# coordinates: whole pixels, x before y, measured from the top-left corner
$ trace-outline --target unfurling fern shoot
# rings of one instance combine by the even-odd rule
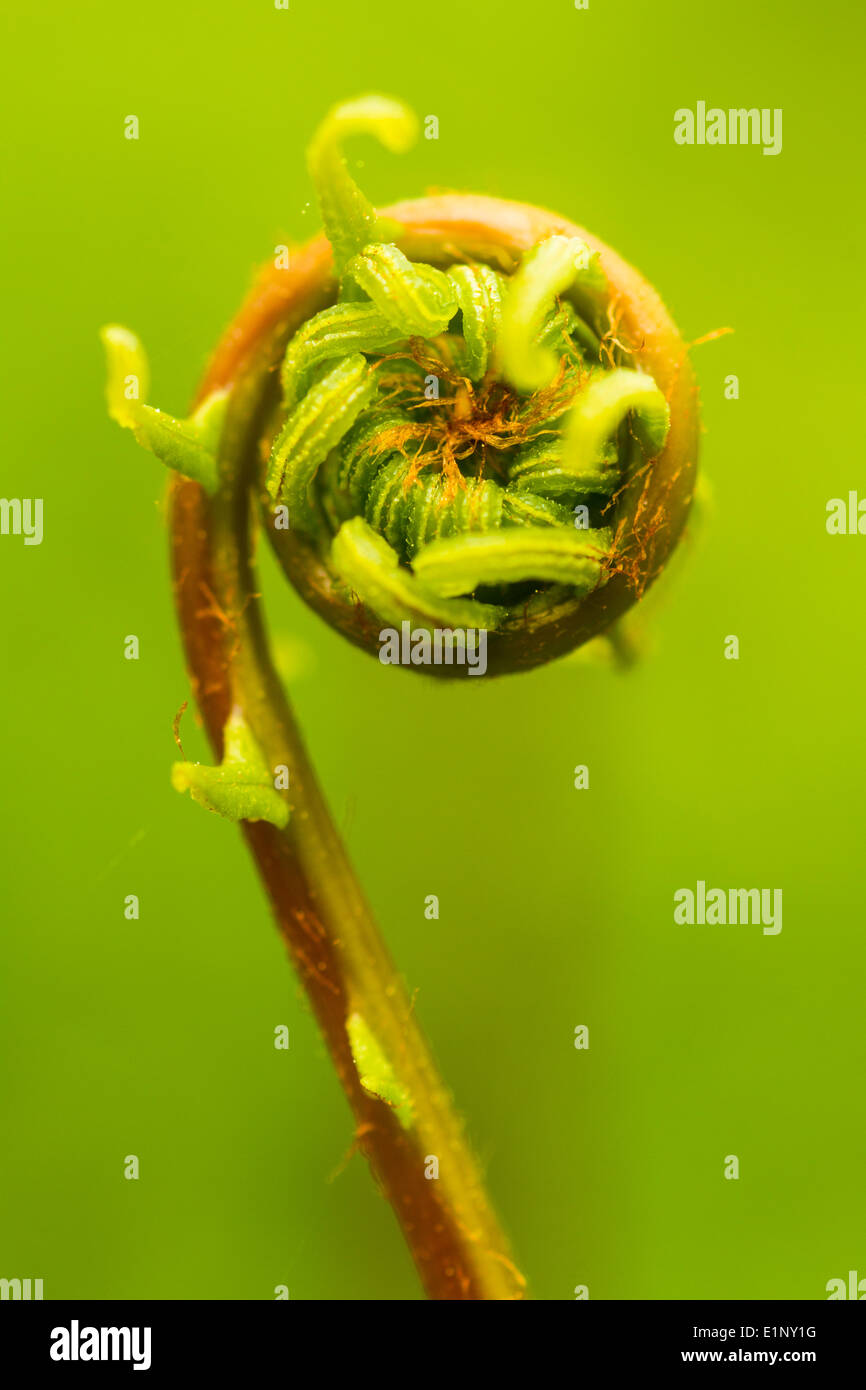
[[[395,153],[410,147],[418,124],[402,102],[367,96],[332,110],[312,140],[309,159],[325,234],[266,268],[216,352],[190,417],[171,417],[147,404],[147,362],[134,334],[115,326],[105,330],[111,415],[173,470],[172,535],[176,604],[194,692],[216,753],[215,767],[177,763],[172,780],[208,809],[240,821],[355,1114],[358,1140],[397,1214],[429,1295],[447,1299],[522,1298],[525,1287],[485,1193],[480,1172],[334,828],[269,653],[253,559],[257,532],[264,528],[283,569],[305,601],[358,646],[377,654],[381,628],[405,621],[427,631],[482,628],[490,637],[488,668],[495,675],[532,668],[609,631],[663,569],[684,527],[694,489],[698,431],[695,384],[685,347],[659,298],[641,276],[588,232],[538,208],[472,195],[443,195],[376,210],[349,173],[342,146],[351,136],[372,135]],[[466,674],[458,663],[420,668],[445,677]],[[428,1156],[435,1155],[438,1178],[429,1181]]]

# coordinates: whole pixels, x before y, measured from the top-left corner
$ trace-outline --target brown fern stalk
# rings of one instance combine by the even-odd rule
[[[223,731],[231,711],[240,710],[269,766],[288,766],[292,817],[283,830],[265,820],[243,821],[243,830],[280,930],[314,1011],[355,1117],[355,1139],[394,1208],[427,1293],[433,1299],[499,1300],[523,1298],[525,1286],[487,1196],[463,1130],[336,832],[271,659],[253,562],[259,443],[274,405],[277,368],[289,338],[301,322],[335,299],[329,244],[321,237],[293,255],[288,269],[267,268],[220,344],[201,386],[200,401],[219,388],[232,388],[221,446],[219,490],[209,497],[197,482],[176,478],[172,491],[171,523],[175,602],[192,686],[217,758],[223,757]],[[453,195],[398,205],[382,214],[399,226],[398,245],[411,257],[432,263],[473,258],[509,271],[522,253],[553,232],[582,237],[600,255],[616,314],[616,333],[664,391],[671,409],[670,435],[654,467],[632,483],[634,573],[622,572],[579,605],[540,615],[509,640],[508,670],[532,666],[607,628],[634,599],[635,576],[647,583],[661,569],[686,520],[697,453],[695,389],[685,347],[658,297],[640,276],[588,233],[540,209],[485,198]],[[363,1086],[347,1030],[349,1013],[361,998],[366,1019],[388,1056],[396,1058],[414,1110],[414,1124],[405,1128],[394,1108]],[[353,641],[370,645],[303,534],[288,534],[280,543],[279,558],[301,595]],[[438,1180],[428,1177],[428,1158],[438,1159]]]

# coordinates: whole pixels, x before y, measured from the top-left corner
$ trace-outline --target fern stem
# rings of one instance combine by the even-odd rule
[[[438,1300],[509,1300],[523,1297],[525,1287],[485,1192],[480,1172],[463,1134],[462,1125],[416,1021],[405,988],[390,959],[331,818],[271,657],[252,559],[252,505],[256,443],[274,379],[270,352],[261,349],[245,366],[232,392],[220,449],[221,487],[210,499],[197,483],[178,479],[173,490],[172,537],[176,606],[193,688],[218,759],[228,712],[237,708],[248,723],[269,765],[289,767],[292,817],[285,830],[264,821],[242,823],[278,926],[308,995],[356,1120],[356,1142],[367,1157],[379,1186],[393,1206],[428,1296]],[[412,1125],[407,1129],[393,1107],[363,1086],[346,1023],[360,1013],[411,1101]],[[438,1160],[438,1179],[426,1176],[430,1156]]]

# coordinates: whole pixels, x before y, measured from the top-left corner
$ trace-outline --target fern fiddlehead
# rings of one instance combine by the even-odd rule
[[[610,627],[662,569],[686,522],[698,453],[695,389],[684,345],[657,296],[640,276],[588,233],[538,209],[481,197],[450,195],[374,210],[350,175],[341,146],[350,135],[373,134],[395,153],[409,147],[417,125],[403,104],[377,96],[338,106],[317,131],[309,156],[326,234],[266,271],[214,356],[192,415],[178,420],[145,405],[147,370],[140,344],[125,329],[106,329],[110,413],[174,471],[172,529],[176,604],[193,686],[219,765],[176,764],[172,781],[207,807],[240,822],[355,1114],[358,1140],[396,1211],[427,1290],[435,1298],[521,1298],[524,1290],[453,1109],[336,833],[270,658],[252,559],[257,515],[286,574],[306,601],[357,645],[375,653],[381,623],[488,630],[492,672],[507,673],[555,658]],[[423,1166],[431,1153],[439,1160],[440,1181],[427,1182]]]
[[[650,459],[663,449],[668,429],[668,402],[648,373],[603,362],[601,339],[564,295],[583,282],[597,290],[603,282],[596,253],[579,237],[552,233],[527,252],[511,277],[478,260],[438,267],[412,261],[396,244],[370,240],[378,224],[339,152],[342,137],[357,130],[360,111],[367,109],[367,132],[387,137],[397,112],[355,102],[330,114],[313,166],[327,232],[334,247],[346,248],[340,292],[352,295],[308,320],[288,342],[281,370],[285,422],[272,446],[265,484],[272,503],[288,506],[292,527],[312,537],[324,562],[378,620],[461,626],[468,612],[496,632],[509,622],[531,588],[558,585],[576,599],[604,586],[616,562],[610,498],[625,484],[631,446],[638,444]],[[578,530],[574,508],[580,503],[588,524]]]

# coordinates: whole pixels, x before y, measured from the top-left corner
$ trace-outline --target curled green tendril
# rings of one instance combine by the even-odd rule
[[[505,299],[497,346],[500,368],[504,376],[517,391],[527,393],[542,389],[550,384],[557,372],[559,364],[556,354],[537,339],[542,334],[557,297],[573,285],[581,273],[590,270],[594,255],[581,239],[554,235],[543,241],[525,256],[510,284]]]
[[[167,466],[200,483],[210,495],[216,491],[219,480],[216,453],[228,397],[226,392],[212,393],[188,419],[180,419],[145,404],[142,399],[149,390],[149,368],[143,346],[135,334],[120,325],[108,325],[100,333],[106,354],[107,368],[106,396],[110,417],[123,427],[132,431],[138,443],[150,451]]]
[[[552,500],[561,499],[572,502],[586,495],[612,496],[622,483],[623,471],[616,442],[608,441],[597,452],[591,465],[579,470],[575,467],[567,468],[563,462],[564,446],[562,438],[558,436],[540,441],[519,452],[509,470],[509,491],[519,494],[525,490]]]
[[[479,536],[465,535],[432,543],[415,558],[415,570],[421,582],[434,592],[447,598],[469,593],[481,585],[494,585],[532,580],[571,586],[580,593],[588,593],[604,582],[603,560],[613,541],[610,530],[527,529],[504,531]]]
[[[377,390],[374,375],[362,354],[355,352],[331,370],[308,393],[289,416],[274,444],[270,456],[266,484],[273,501],[287,504],[292,521],[309,527],[314,519],[307,490],[317,470],[366,406],[374,399]]]
[[[597,469],[603,447],[629,414],[633,414],[635,432],[648,457],[655,456],[664,445],[669,427],[669,409],[664,396],[650,376],[643,372],[618,367],[606,374],[596,376],[574,404],[563,441],[562,462],[564,469],[578,478],[592,478],[593,470]]]
[[[411,558],[435,538],[463,532],[484,532],[502,524],[502,490],[491,480],[471,478],[451,497],[441,476],[430,470],[410,486],[406,486],[404,470],[392,464],[380,471],[368,495],[365,511],[366,519],[407,557]]]
[[[486,374],[500,327],[505,277],[483,264],[454,266],[449,273],[462,319],[462,329],[466,352],[466,372],[472,381],[480,381]]]
[[[393,153],[405,153],[417,139],[418,123],[414,112],[402,102],[383,96],[371,95],[338,105],[329,114],[316,131],[308,152],[308,166],[318,195],[325,233],[331,243],[336,270],[342,275],[348,261],[377,239],[377,214],[349,172],[342,148],[345,139],[358,134],[371,134]]]
[[[504,494],[502,501],[504,519],[528,526],[564,526],[572,523],[572,515],[568,508],[555,501],[523,489],[508,488]]]
[[[453,287],[448,276],[432,267],[412,263],[394,244],[371,244],[349,262],[346,269],[358,287],[370,297],[380,314],[406,336],[433,337],[445,329],[456,312],[457,306]]]
[[[390,624],[398,625],[407,619],[416,627],[432,631],[443,627],[488,630],[495,628],[501,620],[502,612],[494,606],[471,600],[449,601],[428,588],[401,565],[396,551],[359,516],[342,524],[332,544],[331,557],[335,570],[366,607]]]
[[[563,358],[568,368],[581,365],[586,357],[590,364],[600,362],[601,346],[600,340],[578,314],[569,301],[565,300],[551,312],[536,335],[532,345],[533,349],[552,356],[558,367]]]
[[[235,709],[224,726],[224,754],[222,763],[217,767],[182,761],[173,765],[171,775],[172,786],[179,792],[189,791],[192,798],[207,809],[230,820],[265,820],[283,829],[290,819],[290,807],[275,787],[274,776],[268,769],[252,733],[240,712]]]
[[[368,492],[376,475],[392,452],[384,441],[399,436],[407,427],[409,421],[405,412],[396,408],[377,406],[368,411],[345,436],[340,447],[336,473],[336,486],[346,499],[349,509],[344,518],[363,510]]]
[[[285,407],[291,409],[308,388],[314,369],[326,360],[359,352],[374,353],[386,351],[398,345],[405,336],[369,302],[340,302],[323,311],[304,324],[294,336],[287,350],[281,369],[281,382]]]

